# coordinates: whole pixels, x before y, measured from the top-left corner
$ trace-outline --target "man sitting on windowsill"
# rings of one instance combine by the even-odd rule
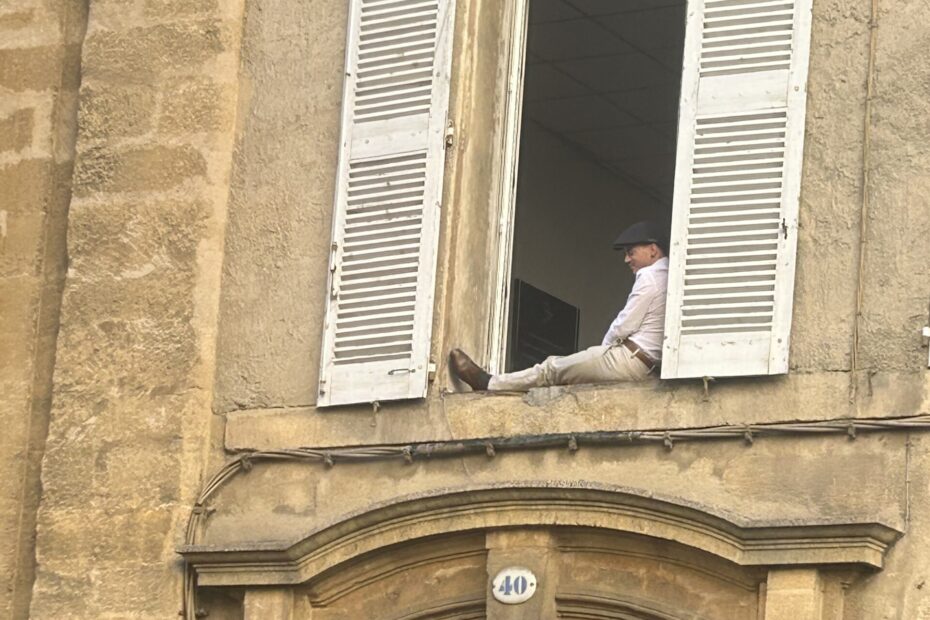
[[[450,368],[452,373],[475,390],[510,391],[525,391],[533,387],[643,380],[658,369],[661,358],[668,274],[667,237],[654,222],[639,222],[624,230],[614,243],[614,248],[625,252],[625,260],[635,275],[635,281],[626,303],[604,336],[602,344],[568,356],[552,356],[529,369],[491,376],[476,364],[460,348],[450,351]]]

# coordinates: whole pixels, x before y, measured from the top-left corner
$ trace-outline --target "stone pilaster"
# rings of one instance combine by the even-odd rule
[[[0,4],[0,318],[0,415],[3,425],[0,440],[0,544],[0,618],[27,618],[35,564],[35,518],[41,490],[39,475],[48,427],[51,386],[62,284],[65,271],[65,235],[74,153],[74,136],[81,42],[86,21],[85,0],[8,0]]]
[[[76,158],[68,231],[69,268],[63,298],[48,446],[43,463],[43,495],[38,520],[38,572],[31,605],[33,618],[174,617],[180,607],[180,563],[174,552],[206,469],[213,470],[218,423],[211,411],[216,320],[226,207],[235,128],[242,0],[99,0],[92,3],[82,55]]]

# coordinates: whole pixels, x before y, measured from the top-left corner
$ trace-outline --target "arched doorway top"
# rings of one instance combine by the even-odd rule
[[[596,528],[643,535],[675,542],[710,553],[741,566],[798,565],[855,565],[874,569],[881,568],[884,554],[901,533],[885,524],[859,521],[751,522],[734,515],[724,515],[699,505],[639,493],[632,489],[588,483],[569,484],[544,482],[439,489],[399,498],[344,515],[330,523],[315,528],[296,540],[273,543],[245,543],[221,546],[189,545],[178,549],[198,575],[200,585],[270,585],[303,583],[336,566],[380,548],[441,534],[514,527],[565,526]]]

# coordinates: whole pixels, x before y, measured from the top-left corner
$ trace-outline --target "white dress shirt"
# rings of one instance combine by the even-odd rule
[[[612,346],[625,339],[629,339],[636,343],[644,352],[655,360],[660,360],[662,353],[669,259],[663,257],[650,266],[639,269],[635,275],[635,281],[625,305],[611,325],[602,341],[602,346]]]

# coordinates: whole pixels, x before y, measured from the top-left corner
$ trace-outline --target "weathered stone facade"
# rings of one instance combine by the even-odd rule
[[[930,413],[930,374],[920,332],[927,323],[930,292],[930,124],[929,8],[923,3],[882,0],[815,0],[790,369],[787,376],[536,390],[527,395],[456,394],[442,364],[449,347],[485,348],[489,308],[476,302],[494,287],[489,261],[500,179],[500,139],[511,5],[491,0],[458,0],[452,92],[455,145],[448,151],[432,350],[439,367],[426,400],[320,410],[315,407],[338,144],[347,3],[330,0],[9,0],[0,7],[0,390],[4,476],[0,486],[0,613],[11,618],[169,618],[185,606],[183,552],[198,583],[188,617],[203,609],[212,618],[721,618],[899,620],[930,618],[930,431],[837,424],[836,433],[743,431],[747,425],[896,418]],[[488,577],[511,563],[529,566],[541,578],[538,594],[525,605],[502,606],[488,596]],[[553,444],[526,451],[483,440],[554,434]],[[740,430],[718,440],[686,441],[682,430],[726,425]],[[597,431],[658,432],[630,442],[585,443]],[[425,459],[412,444],[463,442],[464,451]],[[353,449],[397,446],[389,460],[350,462]],[[215,489],[205,486],[226,463],[231,476]]]

